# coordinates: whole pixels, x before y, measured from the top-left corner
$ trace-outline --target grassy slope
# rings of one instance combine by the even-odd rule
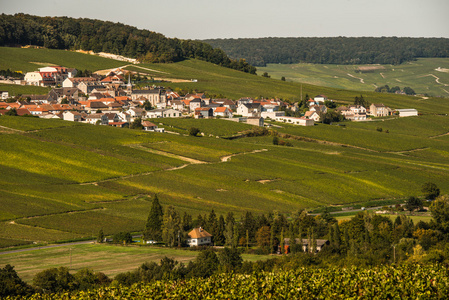
[[[13,117],[0,117],[0,125],[21,131],[0,130],[0,193],[0,219],[4,222],[0,228],[0,242],[6,245],[21,241],[50,241],[95,235],[102,226],[106,233],[114,233],[120,229],[141,230],[146,219],[154,193],[159,193],[161,202],[193,214],[209,212],[212,208],[219,213],[233,211],[238,215],[247,210],[258,212],[278,211],[290,213],[302,208],[331,204],[341,204],[387,198],[401,198],[420,194],[421,185],[427,181],[434,181],[444,192],[449,190],[449,184],[446,179],[449,168],[449,137],[440,135],[449,132],[448,116],[430,115],[449,111],[449,106],[444,99],[419,100],[413,97],[371,94],[366,95],[380,96],[375,101],[398,107],[415,107],[429,114],[421,117],[362,123],[346,123],[345,127],[319,125],[312,128],[285,126],[277,130],[293,135],[345,144],[351,147],[291,140],[294,147],[273,146],[271,137],[248,138],[233,140],[216,139],[217,135],[232,135],[249,127],[222,120],[187,120],[182,124],[177,120],[162,120],[166,128],[173,126],[183,133],[192,126],[200,128],[207,136],[199,138],[167,134],[152,134],[124,129],[78,124],[63,121]],[[197,78],[199,83],[180,83],[175,86],[197,88],[213,93],[220,93],[233,98],[262,95],[288,98],[299,94],[299,85],[242,73],[194,60],[174,64],[150,65],[146,67],[163,71],[171,78]],[[348,100],[358,93],[304,85],[304,93],[316,94],[324,93]],[[202,161],[202,164],[192,164],[178,155]],[[220,157],[234,155],[228,162],[221,162]],[[120,226],[105,226],[112,221]],[[268,151],[251,153],[262,148]],[[378,132],[376,127],[382,127],[384,132]]]
[[[259,73],[268,72],[273,78],[280,79],[283,75],[289,81],[300,82],[333,88],[366,91],[374,91],[375,87],[387,84],[391,87],[398,86],[402,88],[408,86],[413,88],[417,93],[438,96],[449,97],[449,72],[436,71],[437,67],[449,69],[449,59],[445,58],[426,58],[396,66],[392,65],[382,65],[383,69],[378,69],[371,73],[356,73],[355,70],[360,66],[348,65],[327,65],[305,64],[270,64],[266,67],[258,67]],[[363,78],[364,84],[359,80]],[[440,83],[436,82],[437,76]]]

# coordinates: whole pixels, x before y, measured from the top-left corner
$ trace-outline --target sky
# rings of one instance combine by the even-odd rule
[[[65,16],[77,18],[89,18],[117,22],[161,33],[168,37],[184,39],[241,38],[275,37],[329,37],[342,36],[353,37],[370,36],[375,37],[386,36],[409,37],[440,37],[449,38],[449,0],[289,0],[135,0],[0,0],[0,12],[7,14],[24,13],[41,16]]]

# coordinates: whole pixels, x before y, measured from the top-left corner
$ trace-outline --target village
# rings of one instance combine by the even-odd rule
[[[336,106],[333,100],[328,99],[325,95],[319,95],[307,100],[307,108],[304,114],[300,115],[298,103],[291,104],[278,99],[255,99],[247,97],[236,100],[207,98],[204,93],[187,94],[182,96],[178,93],[159,86],[146,87],[145,89],[136,89],[131,82],[130,73],[119,68],[111,71],[105,77],[94,74],[89,77],[75,77],[78,73],[76,69],[57,66],[40,67],[37,71],[26,73],[23,80],[16,80],[16,84],[48,87],[52,87],[48,94],[42,95],[23,95],[14,98],[6,91],[1,91],[0,114],[9,114],[21,116],[28,115],[49,119],[57,119],[118,127],[128,127],[139,119],[144,130],[164,132],[164,129],[144,119],[189,117],[198,118],[222,118],[233,121],[246,123],[258,126],[264,126],[264,120],[269,120],[301,126],[313,126],[317,122],[321,122],[329,107],[336,107],[336,111],[347,120],[358,121],[366,121],[371,117],[383,117],[395,114],[401,116],[415,116],[419,113],[414,109],[392,109],[380,103],[374,103],[367,107],[360,105]]]

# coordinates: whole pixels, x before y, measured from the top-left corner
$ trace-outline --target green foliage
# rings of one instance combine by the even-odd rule
[[[135,118],[134,120],[129,126],[130,129],[142,130],[143,129],[142,120],[141,118]]]
[[[341,122],[344,120],[344,116],[339,112],[334,110],[328,110],[322,117],[322,123],[326,124],[330,124],[333,122]]]
[[[449,57],[449,39],[430,38],[362,37],[357,38],[349,37],[333,37],[331,38],[269,38],[247,39],[212,39],[204,41],[215,47],[223,49],[230,57],[242,57],[255,66],[264,66],[269,63],[278,64],[288,64],[300,62],[322,64],[392,64],[396,65],[422,57]]]
[[[14,267],[7,263],[3,268],[0,268],[0,297],[5,298],[9,296],[28,296],[33,293],[33,289],[20,278],[17,273],[14,269]]]
[[[405,205],[406,209],[410,211],[411,212],[415,210],[415,209],[419,209],[422,208],[423,204],[422,200],[416,197],[412,196],[408,198]]]
[[[424,183],[421,190],[424,195],[425,199],[433,200],[440,195],[440,190],[435,183],[431,182],[428,182]]]
[[[151,240],[158,241],[162,240],[162,232],[163,212],[162,207],[159,202],[157,194],[155,194],[153,198],[151,209],[146,223],[144,232],[143,237],[146,240]]]
[[[449,231],[449,197],[448,195],[444,195],[439,197],[433,201],[430,207],[430,209],[432,216],[435,221],[437,228],[440,228],[443,232],[448,233]]]
[[[43,293],[55,293],[65,291],[75,290],[77,284],[73,275],[69,273],[68,268],[64,267],[55,268],[47,269],[35,275],[33,279],[33,286],[39,291]]]
[[[152,297],[164,299],[175,298],[246,299],[250,295],[255,298],[270,298],[282,295],[291,299],[310,299],[319,297],[327,299],[340,299],[359,298],[363,299],[382,298],[444,298],[449,292],[449,284],[446,272],[446,268],[440,265],[429,264],[421,265],[410,264],[398,266],[383,266],[371,268],[360,268],[356,267],[346,268],[336,267],[324,268],[298,267],[293,270],[285,270],[274,272],[256,272],[252,274],[218,274],[206,279],[194,278],[188,280],[155,282],[147,284],[141,283],[130,286],[117,286],[105,287],[86,292],[74,292],[68,294],[72,298],[102,297],[111,298],[115,297],[141,299]],[[64,295],[61,293],[49,296],[43,295],[34,295],[33,299],[58,299]]]
[[[10,15],[1,14],[0,19],[4,29],[0,34],[0,46],[17,45],[36,45],[51,49],[74,49],[91,50],[95,52],[105,52],[137,58],[141,61],[163,63],[180,61],[189,58],[198,58],[222,66],[254,74],[256,69],[243,60],[232,60],[220,49],[213,49],[210,45],[200,41],[171,39],[157,33],[146,30],[142,30],[122,24],[89,19],[76,19],[64,17],[40,17],[22,14]],[[6,34],[9,32],[19,32],[19,35]]]
[[[189,130],[189,135],[192,136],[197,136],[200,132],[200,130],[199,129],[195,127],[191,127]]]
[[[113,243],[118,244],[131,244],[132,242],[132,235],[128,232],[120,232],[116,234],[114,234],[113,239]]]

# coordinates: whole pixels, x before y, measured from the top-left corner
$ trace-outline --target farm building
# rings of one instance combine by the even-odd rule
[[[396,112],[398,112],[400,118],[401,117],[418,116],[418,111],[415,109],[397,109]]]

